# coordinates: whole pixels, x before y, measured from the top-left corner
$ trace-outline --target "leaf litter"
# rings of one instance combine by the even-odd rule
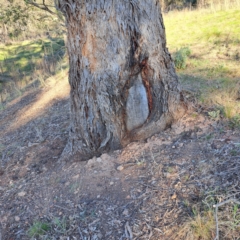
[[[40,115],[30,118],[17,128],[11,129],[11,123],[16,126],[19,115],[19,109],[28,106],[28,112],[37,98],[40,90],[27,94],[1,112],[0,124],[1,154],[0,194],[0,235],[4,240],[17,239],[31,239],[28,233],[29,229],[37,221],[48,224],[50,228],[46,231],[42,231],[40,235],[36,235],[34,239],[89,239],[93,240],[104,239],[185,239],[176,235],[186,219],[193,214],[193,207],[202,202],[213,192],[212,196],[221,196],[223,200],[231,195],[239,199],[239,172],[240,168],[239,159],[240,154],[239,131],[229,129],[223,121],[212,121],[202,108],[195,114],[189,113],[171,128],[144,141],[131,143],[124,149],[109,153],[105,153],[99,157],[95,157],[85,162],[63,162],[59,160],[68,138],[69,102],[67,94],[60,98],[52,98]]]

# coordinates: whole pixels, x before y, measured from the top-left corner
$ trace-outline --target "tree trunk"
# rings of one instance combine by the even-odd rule
[[[158,0],[93,0],[89,1],[83,0],[59,0],[59,7],[65,16],[68,33],[68,51],[70,64],[69,77],[71,88],[71,126],[69,140],[65,152],[80,153],[81,160],[96,156],[106,151],[118,149],[133,141],[145,139],[167,128],[183,111],[178,80],[171,57],[166,47],[165,30]]]

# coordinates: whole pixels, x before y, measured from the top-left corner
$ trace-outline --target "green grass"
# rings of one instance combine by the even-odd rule
[[[214,13],[205,12],[197,10],[197,11],[174,12],[164,15],[164,20],[166,29],[168,46],[173,50],[180,47],[202,44],[203,43],[207,44],[212,43],[221,42],[225,43],[227,39],[228,43],[240,44],[240,33],[239,28],[240,14],[240,10],[233,10],[221,11]]]
[[[220,11],[215,13],[211,13],[202,11],[191,11],[170,13],[164,16],[164,20],[166,29],[167,41],[170,52],[174,53],[178,49],[186,46],[190,48],[192,53],[188,63],[191,67],[191,71],[193,75],[197,75],[203,77],[209,77],[211,78],[221,76],[240,77],[239,63],[238,61],[240,57],[240,10],[228,10],[226,11]]]
[[[61,232],[62,234],[66,234],[67,230],[68,227],[66,218],[64,217],[61,219],[57,217],[53,219],[53,223],[58,230],[58,232]]]
[[[14,68],[22,72],[26,72],[31,74],[37,63],[46,55],[54,55],[64,47],[64,40],[60,39],[54,39],[54,41],[46,40],[29,41],[25,41],[20,43],[16,43],[12,45],[0,45],[0,63],[2,67],[2,72],[8,73],[14,65]]]
[[[34,222],[32,226],[31,225],[28,231],[28,235],[31,237],[38,237],[43,235],[47,235],[46,234],[51,228],[50,224],[43,222],[38,221]]]
[[[200,102],[210,107],[216,107],[216,111],[220,108],[222,115],[228,119],[232,119],[240,114],[240,102],[236,100],[240,97],[240,92],[238,92],[240,88],[240,35],[240,9],[211,12],[209,10],[201,10],[176,12],[172,12],[164,15],[164,21],[166,30],[167,44],[170,51],[174,58],[180,49],[188,47],[191,51],[190,57],[184,59],[185,61],[184,67],[177,67],[177,71],[182,87],[197,93]]]
[[[62,59],[64,55],[65,51],[64,40],[60,38],[40,39],[32,41],[25,41],[21,42],[9,43],[4,45],[0,43],[0,101],[5,103],[21,95],[25,90],[29,86],[33,86],[37,87],[40,85],[44,85],[44,81],[50,76],[56,74],[60,70],[67,68],[63,63]],[[1,106],[0,110],[3,108]]]

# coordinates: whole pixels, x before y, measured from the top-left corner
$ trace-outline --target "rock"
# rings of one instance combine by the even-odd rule
[[[181,186],[181,182],[179,182],[175,184],[174,186],[175,190],[176,188],[180,188]]]
[[[114,185],[114,182],[110,182],[110,185]]]
[[[19,192],[18,195],[20,197],[22,197],[26,195],[26,192],[22,191],[23,192]]]
[[[129,213],[128,209],[125,209],[122,214],[125,216],[128,216],[129,214]]]
[[[119,171],[121,171],[125,168],[121,165],[117,167],[118,172]]]
[[[31,147],[39,145],[39,143],[34,143],[28,142],[28,147]]]
[[[163,173],[164,177],[169,178],[171,177],[171,174],[167,172],[168,173]]]
[[[20,221],[20,217],[19,216],[15,216],[15,221],[19,222]]]
[[[167,172],[162,174],[167,178],[177,178],[178,177],[178,173],[171,173]]]
[[[179,147],[183,147],[184,144],[183,143],[179,143]]]
[[[65,186],[69,186],[70,184],[70,182],[66,182],[65,185]]]
[[[72,178],[75,180],[79,179],[80,174],[79,176],[79,174],[76,175]]]
[[[88,161],[87,165],[90,167],[94,166],[94,165],[96,162],[96,157],[93,158],[89,160]]]
[[[43,170],[44,171],[46,172],[48,170],[44,165]]]
[[[98,239],[102,239],[103,237],[104,236],[100,233],[97,234]]]
[[[98,157],[96,161],[99,163],[103,162],[102,161],[102,160],[99,156],[99,159]]]
[[[110,156],[107,154],[105,153],[101,155],[101,159],[104,161],[109,161],[110,160]]]
[[[1,219],[1,221],[6,223],[8,220],[8,216],[3,216]]]

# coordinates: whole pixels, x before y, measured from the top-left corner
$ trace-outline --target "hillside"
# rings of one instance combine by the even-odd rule
[[[224,113],[228,119],[240,114],[240,103],[235,100],[240,97],[239,92],[239,80],[240,72],[239,68],[240,54],[240,10],[233,10],[213,12],[207,10],[200,10],[196,13],[195,11],[185,13],[181,12],[171,13],[165,16],[165,23],[168,45],[171,52],[174,53],[184,47],[189,47],[191,54],[187,61],[187,65],[186,69],[177,71],[184,88],[198,93],[198,97],[201,102],[208,106],[215,106]]]
[[[61,161],[60,157],[66,143],[68,135],[69,109],[69,91],[67,65],[64,56],[59,59],[56,69],[45,74],[44,79],[38,78],[44,74],[44,69],[29,68],[29,82],[20,88],[20,93],[3,100],[0,115],[0,154],[1,158],[0,179],[0,239],[8,240],[13,239],[147,239],[155,240],[163,239],[203,239],[208,240],[216,238],[216,226],[221,239],[238,239],[240,229],[240,214],[239,203],[224,202],[231,198],[240,199],[239,190],[240,122],[239,87],[240,73],[239,69],[240,33],[239,28],[240,10],[232,10],[212,12],[200,10],[164,14],[168,45],[176,64],[181,61],[177,72],[183,87],[184,95],[190,106],[188,113],[178,122],[173,124],[172,128],[154,136],[146,141],[131,143],[126,148],[91,159],[85,162]],[[57,53],[63,47],[62,40],[34,40],[0,47],[0,63],[3,55],[11,57],[23,67],[29,67],[28,60],[33,58],[41,60],[47,47]],[[213,205],[223,203],[218,209],[217,216]],[[32,74],[36,74],[34,79],[30,79]]]

